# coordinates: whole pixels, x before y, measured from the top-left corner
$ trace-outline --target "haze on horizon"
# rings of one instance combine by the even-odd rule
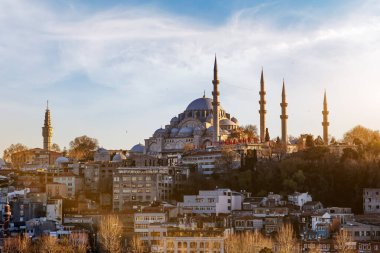
[[[259,124],[259,84],[261,67],[263,66],[267,93],[267,123],[272,139],[280,134],[280,105],[282,79],[285,79],[288,104],[288,130],[290,135],[297,136],[302,133],[322,134],[322,113],[323,91],[327,91],[331,135],[340,138],[346,131],[359,124],[372,129],[379,129],[380,115],[377,110],[380,106],[380,73],[378,69],[380,61],[380,2],[372,0],[360,1],[266,1],[190,1],[116,1],[76,1],[72,0],[46,1],[4,0],[0,2],[0,31],[2,35],[0,39],[0,107],[1,113],[0,152],[11,144],[20,142],[31,148],[42,146],[41,130],[47,99],[52,113],[53,142],[67,148],[70,141],[84,134],[98,139],[101,146],[111,149],[127,149],[151,136],[156,129],[169,123],[170,119],[183,111],[190,102],[204,94],[211,98],[213,58],[216,52],[218,59],[221,106],[244,124]]]

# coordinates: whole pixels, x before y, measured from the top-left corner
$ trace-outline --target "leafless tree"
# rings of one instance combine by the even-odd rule
[[[60,252],[60,248],[58,244],[57,239],[56,237],[48,236],[42,236],[40,240],[39,247],[39,252],[44,253],[56,253]]]
[[[134,253],[143,253],[144,251],[144,247],[143,243],[137,235],[133,236],[133,237],[131,241],[131,245],[132,251]]]
[[[103,216],[101,219],[99,233],[100,242],[104,250],[111,253],[117,253],[121,252],[121,243],[122,229],[122,225],[119,219],[116,215],[106,215],[108,216]]]
[[[261,233],[257,232],[245,232],[247,233],[239,234],[234,234],[229,236],[225,241],[224,248],[225,246],[225,252],[228,253],[258,253],[265,248],[272,249],[273,245],[272,241],[268,238],[264,237]]]
[[[29,237],[25,234],[23,235],[18,237],[12,238],[6,238],[4,241],[4,252],[9,253],[25,253],[30,252],[31,241]]]
[[[279,252],[282,253],[292,253],[296,251],[298,245],[294,230],[292,225],[290,224],[284,224],[279,228],[276,240]]]
[[[348,231],[346,230],[341,230],[336,236],[334,242],[335,247],[338,253],[351,253],[355,252],[354,248],[354,241],[352,237]]]

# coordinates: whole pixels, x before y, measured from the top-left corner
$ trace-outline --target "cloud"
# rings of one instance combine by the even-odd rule
[[[0,106],[9,110],[5,120],[10,123],[1,134],[4,140],[2,148],[20,139],[33,145],[39,145],[42,120],[41,105],[47,96],[57,104],[53,113],[57,130],[55,138],[63,147],[74,137],[86,133],[98,138],[105,147],[122,148],[128,147],[150,136],[155,129],[169,122],[170,118],[183,111],[192,100],[202,95],[204,89],[210,97],[211,87],[213,55],[217,52],[220,70],[222,106],[245,124],[258,124],[258,93],[260,68],[264,67],[267,90],[268,126],[273,137],[279,135],[281,81],[284,76],[287,87],[289,110],[289,132],[294,135],[306,132],[321,134],[322,105],[323,91],[327,89],[330,109],[331,133],[340,137],[344,131],[359,123],[378,129],[380,117],[374,108],[380,108],[380,88],[377,84],[380,52],[377,46],[380,41],[379,3],[365,0],[358,5],[349,5],[334,13],[323,14],[306,8],[302,10],[279,9],[276,2],[238,11],[233,14],[223,23],[216,25],[162,11],[152,7],[121,7],[91,12],[85,12],[73,7],[61,9],[43,2],[9,1],[0,2],[0,9],[7,10],[0,14],[0,33],[7,35],[0,38],[0,91],[4,98]],[[31,121],[29,131],[12,132],[12,124],[24,125],[26,119]],[[128,135],[122,138],[117,135],[125,135],[125,129],[129,129]]]

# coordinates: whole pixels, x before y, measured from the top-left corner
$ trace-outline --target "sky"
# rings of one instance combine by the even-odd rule
[[[375,0],[294,1],[280,0],[255,1],[249,0],[140,1],[62,0],[54,1],[0,0],[0,152],[13,143],[22,143],[31,148],[42,147],[42,128],[47,99],[51,110],[53,129],[53,142],[68,148],[70,141],[79,136],[86,135],[98,139],[100,146],[111,149],[127,149],[151,136],[156,129],[169,123],[171,118],[184,111],[189,103],[206,92],[206,96],[211,97],[214,54],[217,54],[220,83],[220,100],[223,108],[237,118],[242,125],[251,124],[259,125],[259,90],[260,72],[263,67],[267,93],[267,125],[272,138],[280,135],[280,110],[282,79],[285,80],[288,104],[288,130],[290,135],[297,136],[303,133],[322,135],[322,116],[323,92],[327,92],[331,135],[339,139],[347,131],[359,124],[377,130],[380,124],[380,46],[380,2]]]

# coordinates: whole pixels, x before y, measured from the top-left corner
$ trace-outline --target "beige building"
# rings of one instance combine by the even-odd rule
[[[150,202],[155,200],[159,201],[168,200],[174,192],[174,189],[179,186],[187,179],[188,173],[187,169],[167,167],[164,166],[160,167],[125,167],[117,168],[113,177],[113,211],[120,211],[125,209],[125,205],[131,202]]]
[[[83,190],[83,178],[72,173],[68,172],[66,173],[59,174],[53,176],[53,181],[54,183],[58,183],[66,185],[67,189],[67,197],[71,198],[75,198],[75,197],[79,192],[79,191]]]
[[[47,183],[46,186],[46,190],[47,196],[49,199],[58,197],[65,198],[67,197],[67,185],[62,183],[56,183],[52,182],[54,183]]]

